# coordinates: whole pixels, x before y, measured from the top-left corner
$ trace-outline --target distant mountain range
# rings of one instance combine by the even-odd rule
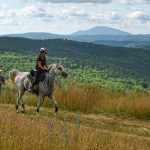
[[[145,49],[149,49],[150,51],[150,41],[121,41],[107,40],[109,41],[104,40],[101,40],[92,42],[93,43],[103,45],[113,46],[124,47],[139,48]]]
[[[106,45],[115,46],[132,47],[149,48],[150,44],[150,35],[134,35],[130,33],[116,29],[108,27],[102,26],[96,26],[98,27],[90,28],[92,29],[78,31],[69,35],[62,35],[49,33],[41,32],[32,32],[20,34],[14,34],[2,35],[0,36],[11,37],[20,37],[24,38],[41,40],[50,39],[66,39],[76,41],[89,42],[98,44],[102,44]]]
[[[108,27],[102,26],[99,26],[95,27],[91,29],[78,31],[72,34],[73,35],[93,35],[91,36],[96,35],[130,35],[130,33],[116,29]]]
[[[13,34],[4,35],[2,36],[9,37],[18,37],[32,39],[39,39],[41,40],[44,39],[42,40],[47,39],[56,39],[63,38],[61,35],[49,33],[41,32],[31,32],[27,33]]]

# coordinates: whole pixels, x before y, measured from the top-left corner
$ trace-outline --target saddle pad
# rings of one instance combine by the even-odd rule
[[[17,82],[24,79],[27,75],[27,73],[23,72],[19,73],[15,78],[15,82]]]

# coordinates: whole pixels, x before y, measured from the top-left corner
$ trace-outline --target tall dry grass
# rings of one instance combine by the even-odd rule
[[[118,115],[132,116],[134,117],[141,118],[150,119],[150,94],[143,92],[131,92],[127,93],[119,92],[114,92],[107,89],[92,85],[87,86],[83,85],[70,85],[60,90],[57,88],[55,92],[56,99],[58,99],[58,103],[61,104],[61,108],[66,108],[72,110],[79,110],[86,113],[112,113]]]
[[[129,116],[133,117],[146,119],[150,119],[150,94],[149,94],[142,92],[132,92],[128,93],[114,92],[104,88],[100,88],[99,86],[91,85],[79,85],[72,83],[74,84],[71,84],[61,88],[57,87],[55,89],[55,97],[61,109],[65,109],[73,111],[80,111],[86,113],[111,113],[117,115]],[[12,89],[8,89],[2,92],[4,93],[0,96],[0,103],[16,104],[15,103],[17,95],[17,92],[12,91]],[[27,92],[24,96],[23,100],[26,104],[36,106],[36,96],[34,96],[28,93]],[[45,107],[53,106],[52,105],[48,99],[46,99],[43,105]]]
[[[9,111],[5,109],[0,110],[0,149],[5,150],[5,149],[10,150],[28,150],[26,149],[35,150],[48,150],[50,149],[57,150],[104,150],[108,149],[115,150],[133,150],[137,149],[142,150],[149,150],[150,144],[150,139],[148,138],[131,135],[124,133],[118,133],[106,131],[99,130],[98,128],[87,127],[80,124],[76,118],[74,123],[70,124],[65,120],[61,121],[56,118],[43,118],[35,116],[29,116],[17,114],[13,111]]]

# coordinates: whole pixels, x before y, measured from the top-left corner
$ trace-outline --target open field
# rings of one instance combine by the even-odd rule
[[[9,87],[5,89],[0,97],[0,149],[23,150],[29,149],[38,150],[44,149],[69,150],[119,150],[149,150],[150,148],[150,94],[146,92],[136,92],[124,93],[112,91],[92,85],[81,85],[71,84],[71,85],[60,87],[62,88],[56,86],[55,91],[55,96],[60,108],[56,117],[53,113],[54,109],[48,98],[46,98],[41,108],[40,115],[36,115],[35,111],[36,107],[36,97],[28,92],[24,95],[23,100],[26,106],[26,113],[24,114],[15,112],[15,103],[17,95],[16,90]]]
[[[14,105],[0,104],[0,149],[7,149],[16,150],[23,149],[21,150],[28,149],[40,150],[42,149],[46,150],[47,149],[64,149],[71,150],[69,149],[86,150],[97,150],[101,149],[122,150],[149,150],[150,146],[150,122],[145,120],[141,120],[130,118],[124,119],[120,117],[100,115],[90,114],[85,114],[77,112],[72,112],[60,110],[56,117],[53,116],[52,109],[42,108],[40,115],[35,115],[35,108],[28,106],[25,114],[15,112]]]

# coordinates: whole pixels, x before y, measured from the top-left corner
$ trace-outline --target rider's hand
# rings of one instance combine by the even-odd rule
[[[48,69],[44,69],[44,72],[48,72]]]

